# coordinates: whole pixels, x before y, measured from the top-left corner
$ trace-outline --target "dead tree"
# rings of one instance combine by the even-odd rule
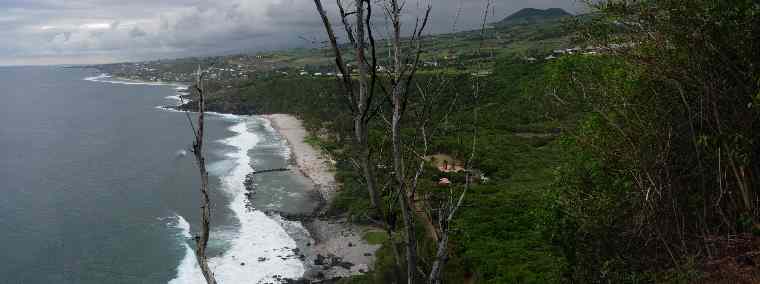
[[[457,211],[461,208],[467,194],[472,185],[474,171],[472,167],[475,158],[477,147],[479,104],[481,84],[475,79],[473,86],[473,96],[474,102],[472,139],[471,144],[470,155],[465,165],[465,184],[462,193],[457,193],[451,186],[449,189],[446,202],[438,210],[438,225],[436,233],[436,237],[437,246],[436,253],[428,278],[428,283],[433,284],[437,284],[442,282],[441,276],[444,270],[444,266],[448,260],[448,246],[451,226],[450,225],[456,215]]]
[[[200,194],[201,192],[201,234],[195,237],[196,245],[195,253],[197,261],[205,279],[208,284],[217,284],[213,274],[208,265],[208,260],[206,251],[210,233],[210,226],[209,222],[210,216],[210,202],[208,190],[208,174],[206,167],[205,158],[203,152],[203,143],[205,123],[205,91],[203,85],[204,74],[199,67],[196,76],[195,90],[198,94],[197,102],[198,106],[197,129],[187,111],[186,114],[194,135],[194,139],[191,152],[194,154],[195,160],[198,166],[201,179]]]
[[[409,47],[411,51],[405,52],[402,47],[401,14],[403,6],[398,0],[387,0],[385,7],[386,16],[391,20],[393,33],[391,37],[392,55],[393,66],[389,74],[391,87],[392,118],[391,123],[392,151],[396,192],[405,228],[406,238],[405,245],[408,283],[416,283],[417,267],[417,244],[414,217],[412,206],[414,199],[412,192],[408,187],[405,167],[403,145],[404,141],[401,132],[401,126],[409,98],[409,89],[419,66],[422,42],[422,34],[427,25],[432,6],[428,3],[423,20],[418,20],[409,39]]]
[[[466,179],[464,190],[460,192],[449,189],[447,201],[438,210],[438,226],[434,236],[437,243],[436,253],[430,272],[426,273],[417,267],[417,251],[414,214],[411,209],[418,207],[415,195],[419,180],[424,170],[424,158],[427,154],[428,146],[434,132],[428,129],[431,113],[422,112],[422,116],[416,117],[423,144],[423,155],[417,155],[420,160],[416,170],[410,180],[406,175],[405,159],[403,146],[405,142],[401,132],[403,119],[406,113],[410,97],[410,86],[419,67],[419,62],[422,51],[422,36],[428,21],[431,5],[427,4],[424,17],[417,20],[411,34],[406,40],[408,44],[407,51],[403,50],[401,32],[401,15],[403,4],[396,0],[387,0],[385,9],[392,25],[393,33],[391,37],[393,67],[389,73],[391,84],[392,117],[391,121],[392,151],[397,194],[406,232],[406,245],[407,277],[409,283],[416,283],[416,274],[418,270],[427,276],[428,283],[440,283],[444,265],[448,259],[448,246],[451,222],[462,205],[473,179],[473,171],[472,166],[475,156],[477,145],[478,102],[480,93],[480,82],[474,77],[473,94],[475,105],[473,116],[472,149],[466,165]],[[484,10],[481,36],[485,38],[487,18],[491,0],[487,0]],[[428,109],[432,103],[424,90],[418,87],[422,99],[423,109]],[[414,149],[415,145],[409,147]]]
[[[358,152],[356,157],[370,197],[371,206],[376,210],[378,217],[383,217],[381,195],[376,185],[374,167],[371,159],[372,153],[368,142],[369,124],[377,110],[378,105],[375,101],[375,85],[377,81],[377,65],[374,36],[371,28],[372,6],[369,0],[355,0],[355,10],[347,13],[340,0],[336,0],[340,15],[340,18],[348,39],[355,52],[357,69],[358,73],[357,78],[358,86],[353,80],[351,67],[345,61],[335,33],[325,10],[320,0],[313,0],[320,15],[329,39],[330,47],[334,53],[335,63],[340,75],[339,82],[343,89],[343,95],[353,119],[353,132],[354,145]],[[371,62],[367,57],[367,52],[370,52]],[[349,17],[354,17],[353,23]]]
[[[410,95],[410,88],[420,64],[420,56],[422,52],[422,35],[427,25],[431,9],[431,4],[427,4],[423,18],[417,20],[410,36],[402,39],[402,27],[401,16],[404,3],[397,0],[384,0],[384,10],[392,25],[392,34],[389,38],[391,60],[393,64],[388,73],[389,88],[380,87],[388,95],[392,108],[392,117],[389,122],[392,142],[393,182],[392,202],[398,202],[405,229],[406,274],[408,283],[417,283],[418,275],[425,275],[431,283],[438,283],[448,254],[447,248],[449,229],[448,225],[461,205],[469,185],[470,176],[464,192],[455,199],[452,191],[450,200],[457,200],[448,206],[446,217],[439,222],[439,230],[435,238],[438,244],[438,252],[431,273],[424,272],[418,267],[417,242],[415,230],[415,194],[419,180],[423,173],[429,140],[434,132],[428,129],[430,118],[429,104],[423,107],[427,112],[417,118],[424,147],[422,153],[415,152],[418,164],[412,174],[407,174],[405,154],[409,142],[400,134]],[[351,76],[351,71],[344,59],[333,28],[320,0],[315,0],[316,7],[323,21],[335,59],[337,67],[341,75],[339,79],[354,120],[354,133],[355,145],[359,150],[359,165],[365,178],[373,207],[378,209],[379,215],[385,216],[380,206],[381,202],[380,192],[375,184],[375,177],[367,136],[370,119],[380,110],[380,105],[374,104],[375,88],[378,81],[375,42],[371,24],[372,4],[369,0],[355,0],[355,10],[347,12],[343,7],[341,1],[337,0],[340,17],[349,42],[355,50],[358,73],[357,86]],[[393,227],[396,222],[387,218],[385,225],[389,236],[393,239]],[[394,243],[394,252],[399,266],[400,253]],[[371,61],[366,60],[368,48],[371,55]],[[423,99],[423,104],[432,103],[426,99]],[[386,215],[393,215],[392,208]],[[425,91],[419,88],[424,97]],[[349,20],[352,15],[356,21]]]

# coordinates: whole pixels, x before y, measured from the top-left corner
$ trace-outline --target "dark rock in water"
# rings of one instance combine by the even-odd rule
[[[255,192],[254,175],[254,173],[249,173],[246,177],[244,181],[244,185],[247,192],[245,194],[247,200],[245,205],[248,210],[255,210],[253,203],[254,196]]]
[[[314,260],[314,264],[317,265],[323,265],[327,264],[326,262],[326,258],[320,254],[318,254],[316,258]]]
[[[741,256],[737,256],[736,259],[737,263],[743,266],[754,266],[755,264],[751,256],[745,255],[739,255]]]
[[[258,257],[258,262],[263,262],[267,260],[267,258],[263,257]]]
[[[245,263],[243,262],[240,263],[241,266],[245,266]]]
[[[246,175],[244,182],[245,189],[250,192],[254,191],[255,187],[254,180],[254,173],[250,173]]]
[[[342,258],[336,256],[332,254],[329,254],[328,257],[330,260],[330,266],[338,266],[342,262]]]
[[[336,265],[344,268],[347,269],[351,270],[350,269],[351,267],[355,265],[354,264],[349,262],[341,262]]]

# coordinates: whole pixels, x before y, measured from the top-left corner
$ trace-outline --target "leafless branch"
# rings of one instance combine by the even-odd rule
[[[201,185],[200,189],[201,197],[201,234],[195,237],[196,243],[196,258],[207,283],[212,284],[216,283],[213,273],[208,266],[208,261],[206,251],[210,233],[210,202],[208,190],[208,173],[206,169],[205,158],[203,154],[203,143],[205,123],[205,92],[203,84],[204,74],[199,66],[197,74],[195,89],[198,94],[198,110],[197,129],[194,133],[194,141],[192,149],[201,177]]]

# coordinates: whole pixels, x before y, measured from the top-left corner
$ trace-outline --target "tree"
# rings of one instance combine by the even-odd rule
[[[201,181],[200,191],[201,195],[201,234],[195,237],[196,245],[195,253],[197,261],[205,279],[208,284],[216,284],[215,276],[208,266],[208,260],[206,252],[210,233],[210,202],[208,190],[208,173],[206,169],[205,158],[203,152],[203,143],[205,123],[205,92],[203,82],[205,73],[199,67],[196,73],[196,81],[194,87],[198,96],[197,103],[197,110],[198,114],[197,123],[197,128],[190,117],[189,112],[185,112],[194,135],[194,139],[192,147],[192,152],[199,170]]]
[[[402,37],[402,10],[405,3],[395,0],[382,1],[386,17],[390,20],[392,33],[388,40],[390,44],[389,57],[390,67],[382,78],[387,78],[387,86],[385,80],[379,80],[375,40],[372,30],[372,3],[367,0],[355,0],[355,11],[346,12],[341,1],[337,1],[340,17],[349,42],[354,49],[358,68],[358,89],[354,84],[349,66],[345,61],[328,17],[320,0],[315,0],[316,7],[323,21],[341,78],[340,83],[344,89],[346,100],[354,118],[355,145],[359,150],[360,166],[366,181],[372,205],[384,219],[386,230],[391,240],[394,240],[395,217],[394,202],[399,208],[404,226],[404,241],[406,265],[406,276],[408,283],[416,283],[422,273],[430,283],[438,283],[448,256],[448,244],[449,224],[460,207],[470,183],[470,169],[467,173],[467,184],[464,191],[458,195],[450,190],[450,202],[441,209],[442,216],[438,222],[439,228],[431,230],[438,247],[431,271],[425,272],[418,266],[417,241],[415,219],[420,205],[415,196],[419,180],[424,172],[429,142],[435,132],[428,127],[432,119],[431,108],[434,104],[433,98],[441,89],[429,93],[414,82],[422,52],[423,33],[427,26],[432,6],[431,2],[424,6],[424,17],[418,18],[408,37]],[[376,86],[383,90],[391,107],[391,117],[385,120],[389,125],[388,134],[391,138],[391,152],[393,166],[392,179],[393,189],[389,196],[391,205],[386,213],[380,206],[382,197],[374,182],[375,177],[367,140],[367,132],[370,120],[379,112],[384,110],[382,104],[374,104]],[[422,97],[416,119],[417,138],[405,137],[402,131],[414,83]],[[394,242],[393,247],[397,265],[401,269],[399,248]],[[372,61],[366,60],[367,43]],[[420,147],[414,143],[422,143],[420,152],[413,149]],[[352,23],[348,16],[356,16]],[[476,139],[473,139],[473,156],[475,144]],[[472,155],[468,164],[472,165]]]
[[[358,66],[358,87],[353,80],[351,66],[346,63],[328,16],[320,0],[314,0],[317,10],[321,17],[329,38],[330,46],[334,53],[335,63],[340,73],[339,80],[347,106],[353,116],[354,144],[358,152],[357,159],[369,194],[372,207],[377,210],[378,217],[382,217],[381,198],[375,183],[374,165],[370,161],[372,153],[369,144],[368,132],[370,122],[375,115],[378,107],[375,101],[375,85],[377,81],[377,63],[374,36],[371,28],[372,6],[369,0],[355,0],[356,10],[347,14],[340,0],[336,1],[338,5],[341,19],[350,43],[355,50],[356,62]],[[367,59],[367,37],[369,38],[371,58],[371,63]],[[355,28],[353,28],[348,17],[355,15]]]

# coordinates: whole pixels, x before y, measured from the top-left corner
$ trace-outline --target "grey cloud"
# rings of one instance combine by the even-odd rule
[[[0,36],[5,39],[0,45],[0,65],[18,61],[22,58],[43,58],[52,62],[59,62],[65,58],[87,61],[98,60],[140,60],[171,57],[191,56],[292,47],[314,47],[314,43],[301,39],[308,38],[318,42],[325,36],[311,0],[116,0],[0,0],[0,10],[5,11],[0,17]],[[455,16],[461,8],[461,14],[457,21],[457,30],[476,29],[479,25],[485,0],[408,0],[404,18],[408,24],[423,13],[420,4],[432,1],[434,6],[428,31],[432,33],[450,32],[453,28]],[[542,8],[559,7],[574,12],[580,9],[575,0],[501,0],[494,4],[491,16],[494,22],[521,8],[530,7]],[[387,33],[385,17],[379,7],[375,11],[374,21],[379,37]],[[334,1],[325,0],[325,4],[335,24],[338,23]]]
[[[133,38],[143,37],[147,35],[147,33],[138,27],[134,27],[129,33],[130,37]]]

